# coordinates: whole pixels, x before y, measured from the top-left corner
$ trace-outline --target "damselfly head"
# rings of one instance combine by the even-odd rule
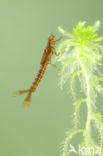
[[[50,41],[54,40],[55,36],[52,34],[51,34],[48,39]]]

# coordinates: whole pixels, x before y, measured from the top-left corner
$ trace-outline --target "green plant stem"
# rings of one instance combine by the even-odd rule
[[[85,68],[81,62],[79,60],[79,64],[82,70],[82,73],[85,80],[86,88],[86,98],[87,112],[87,118],[85,126],[86,130],[89,131],[89,129],[90,125],[89,127],[91,115],[93,113],[93,109],[91,108],[93,108],[91,103],[91,99],[90,95],[91,95],[90,91],[89,78],[89,74],[87,74],[87,70],[86,72]]]

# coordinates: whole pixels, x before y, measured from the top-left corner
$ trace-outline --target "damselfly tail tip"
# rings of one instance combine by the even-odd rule
[[[28,88],[27,90],[22,90],[16,91],[12,93],[12,96],[18,96],[23,94],[29,92]]]
[[[22,109],[28,108],[30,104],[30,101],[24,100],[24,101],[22,105]]]
[[[11,96],[19,96],[21,94],[20,91],[16,91],[12,93]]]

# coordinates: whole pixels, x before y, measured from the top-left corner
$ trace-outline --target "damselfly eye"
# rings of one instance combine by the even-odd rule
[[[53,35],[52,34],[49,38],[48,37],[49,41],[54,40],[55,36]]]

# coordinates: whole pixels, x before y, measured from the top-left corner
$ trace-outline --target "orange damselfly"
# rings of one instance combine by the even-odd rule
[[[50,64],[51,58],[51,57],[54,53],[57,57],[58,55],[54,47],[55,43],[61,39],[61,37],[57,40],[55,40],[55,36],[54,35],[50,35],[48,39],[48,42],[44,51],[40,64],[41,65],[37,75],[32,85],[29,89],[24,90],[20,90],[13,93],[13,96],[25,94],[23,93],[27,93],[27,95],[22,106],[24,109],[24,107],[28,107],[30,103],[32,93],[35,91],[38,85],[44,74],[48,64]]]

